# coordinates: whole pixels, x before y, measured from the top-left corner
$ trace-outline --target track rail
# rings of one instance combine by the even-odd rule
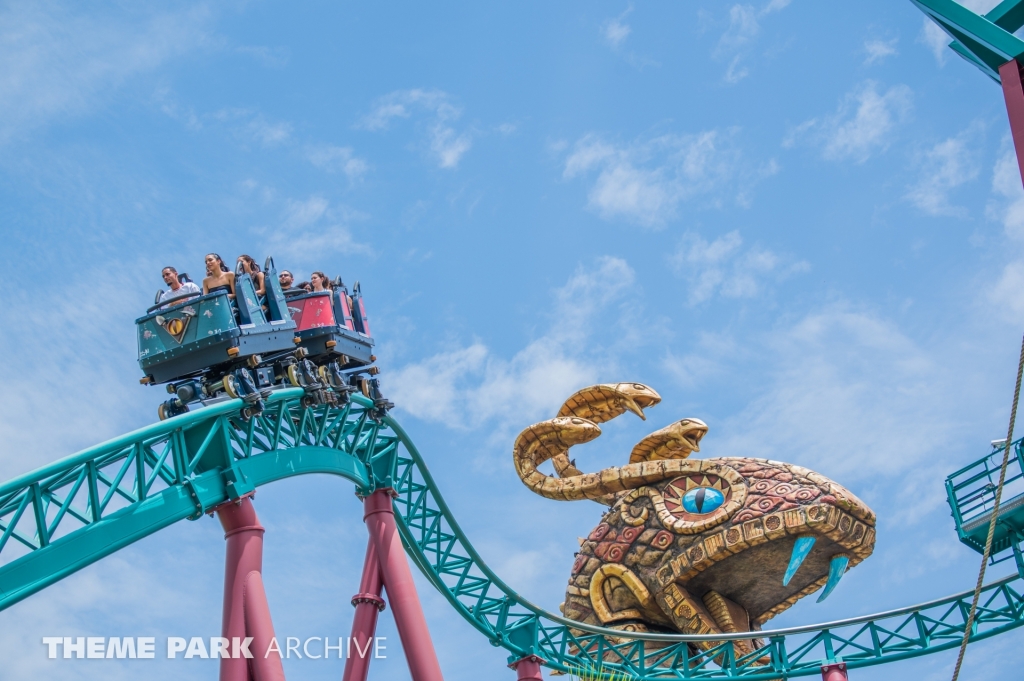
[[[730,641],[751,638],[753,634],[720,635],[711,649],[699,652],[691,645],[702,637],[637,633],[623,640],[622,633],[575,623],[548,612],[521,597],[490,570],[459,527],[409,436],[393,418],[375,415],[371,402],[357,395],[345,407],[303,406],[301,388],[274,392],[262,416],[245,422],[239,418],[239,400],[191,412],[125,435],[0,485],[0,611],[74,572],[181,519],[199,517],[211,509],[276,480],[309,473],[328,473],[353,481],[360,495],[385,486],[395,488],[394,508],[409,556],[458,613],[493,644],[508,650],[510,661],[536,654],[548,667],[565,671],[602,665],[640,679],[772,679],[817,674],[824,663],[842,660],[851,668],[880,664],[957,647],[962,637],[972,592],[885,613],[816,625],[756,633],[762,644],[754,653],[738,658]],[[1015,576],[985,586],[971,640],[988,638],[1024,624],[1024,580]]]

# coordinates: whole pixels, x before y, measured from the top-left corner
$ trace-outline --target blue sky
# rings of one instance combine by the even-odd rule
[[[5,479],[153,420],[163,391],[138,386],[133,321],[152,300],[163,264],[201,275],[204,253],[274,255],[278,265],[307,275],[316,268],[363,284],[386,389],[467,532],[488,562],[524,595],[552,610],[561,602],[576,543],[600,518],[593,504],[558,504],[530,494],[514,474],[509,449],[519,429],[554,415],[565,396],[589,383],[637,379],[656,388],[664,398],[645,423],[624,416],[576,458],[588,471],[623,462],[636,439],[678,418],[694,415],[711,426],[700,455],[757,455],[807,465],[854,489],[880,515],[876,555],[851,572],[825,604],[804,602],[773,622],[784,627],[906,606],[972,587],[979,558],[957,543],[941,487],[945,475],[987,452],[987,442],[1005,433],[1024,308],[1024,200],[999,87],[951,53],[910,2],[833,3],[773,0],[754,4],[593,2],[418,5],[334,3],[4,3],[0,8],[0,220],[4,259],[0,348],[8,359],[0,418],[0,474]],[[224,545],[215,520],[172,527],[0,614],[0,653],[13,679],[44,673],[67,679],[216,678],[215,664],[46,661],[42,635],[217,635]],[[264,573],[279,634],[347,636],[365,539],[358,502],[344,482],[308,477],[261,489],[256,505],[268,532]],[[419,582],[446,679],[508,678],[503,652],[488,645]],[[961,679],[981,679],[1024,660],[1018,632],[971,648]],[[856,679],[949,678],[953,653],[856,673]],[[409,678],[387,613],[388,657],[370,670],[373,680]],[[290,659],[285,670],[296,679],[338,679],[341,664]]]

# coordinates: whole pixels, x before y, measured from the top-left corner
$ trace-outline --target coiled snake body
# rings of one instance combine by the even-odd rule
[[[582,622],[633,631],[663,631],[705,635],[759,630],[764,622],[824,586],[821,600],[835,588],[845,571],[871,555],[875,537],[875,514],[850,491],[818,473],[796,465],[755,458],[690,459],[708,429],[700,419],[683,419],[647,436],[633,448],[628,464],[583,474],[568,457],[569,448],[593,440],[602,433],[598,424],[630,411],[645,419],[643,410],[661,402],[655,390],[638,383],[598,384],[578,391],[565,402],[556,418],[527,427],[516,439],[513,456],[517,472],[531,491],[554,500],[572,501],[588,499],[610,506],[598,525],[581,542],[561,609],[566,617]],[[551,459],[557,476],[544,474],[538,467]],[[750,641],[736,641],[737,654],[751,652]]]

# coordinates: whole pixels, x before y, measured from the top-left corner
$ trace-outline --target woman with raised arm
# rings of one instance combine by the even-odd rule
[[[235,275],[225,265],[221,257],[214,253],[209,253],[205,258],[205,263],[207,276],[203,279],[203,295],[220,291],[227,291],[229,299],[235,299],[235,294],[234,281]]]
[[[242,271],[250,275],[253,281],[256,293],[258,297],[262,298],[266,295],[265,280],[265,275],[261,270],[259,266],[251,256],[244,254],[238,257],[237,262],[241,264]]]

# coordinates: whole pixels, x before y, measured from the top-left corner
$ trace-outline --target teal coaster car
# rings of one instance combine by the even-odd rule
[[[186,411],[188,402],[212,400],[220,395],[246,398],[253,414],[261,404],[260,388],[274,384],[282,372],[274,369],[284,358],[289,366],[302,358],[294,357],[297,341],[296,326],[288,310],[272,259],[268,258],[265,278],[267,287],[265,307],[257,296],[252,279],[248,274],[236,272],[235,285],[236,299],[232,301],[224,291],[203,295],[186,295],[178,299],[156,304],[148,310],[146,315],[136,320],[140,367],[145,374],[141,382],[148,384],[168,383],[168,389],[178,396],[160,406],[161,419]]]

